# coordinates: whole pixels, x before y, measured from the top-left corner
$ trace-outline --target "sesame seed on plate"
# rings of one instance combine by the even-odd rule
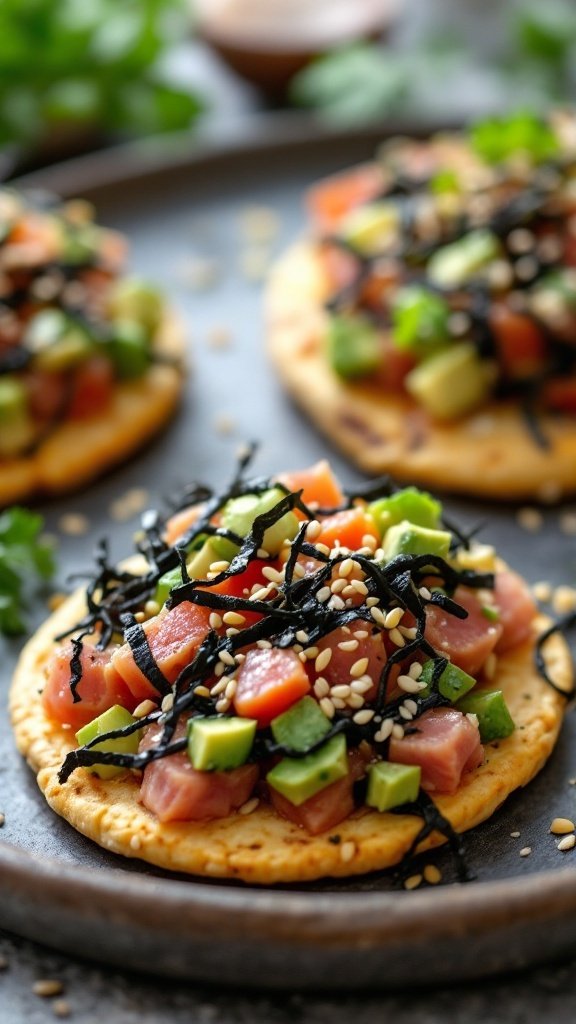
[[[516,522],[520,527],[528,532],[538,532],[543,526],[544,521],[542,513],[536,508],[525,507],[518,510],[516,517]]]
[[[552,587],[550,583],[546,581],[539,581],[532,586],[532,594],[537,601],[547,603],[551,600],[552,594]]]
[[[572,536],[576,534],[576,512],[564,512],[559,518],[560,529],[563,534]]]
[[[84,536],[90,529],[90,522],[87,516],[76,512],[69,512],[62,515],[58,521],[58,529],[64,534],[70,536]]]
[[[555,817],[550,825],[550,833],[557,835],[564,835],[571,832],[574,832],[576,827],[573,821],[564,817]]]
[[[515,830],[510,833],[510,837],[513,838],[519,838],[521,834],[520,831]]]
[[[532,847],[524,847],[519,851],[519,855],[522,857],[526,857],[530,855],[532,851]]]
[[[59,995],[65,990],[62,981],[55,979],[38,979],[32,986],[32,990],[34,994],[42,998],[48,998]]]
[[[573,849],[576,844],[576,836],[573,834],[567,835],[557,843],[557,849],[561,852],[566,852],[569,850]]]
[[[573,611],[576,607],[576,589],[566,585],[561,585],[554,590],[552,597],[552,605],[553,609],[556,613],[561,614]]]
[[[405,879],[403,885],[406,890],[413,890],[420,886],[424,877],[420,874],[415,874]]]
[[[441,881],[442,877],[440,869],[435,864],[429,864],[424,867],[423,872],[424,879],[428,884],[435,885]]]
[[[64,999],[56,999],[52,1004],[52,1013],[58,1018],[63,1019],[69,1017],[71,1014],[71,1007],[69,1002]]]

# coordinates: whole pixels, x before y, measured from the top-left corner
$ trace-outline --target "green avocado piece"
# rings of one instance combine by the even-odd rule
[[[170,570],[161,576],[157,583],[153,598],[153,600],[161,607],[165,604],[173,588],[182,585],[182,572],[180,567]]]
[[[381,361],[381,346],[378,330],[367,318],[359,314],[331,315],[328,325],[327,342],[329,363],[336,374],[346,379],[350,379],[369,375],[377,369]]]
[[[432,554],[445,558],[448,554],[452,538],[451,533],[447,531],[431,529],[416,525],[407,520],[403,520],[389,528],[384,537],[383,546],[384,558],[388,561],[400,554],[410,554],[419,555]]]
[[[253,745],[257,724],[257,720],[240,717],[214,717],[197,717],[190,719],[187,724],[188,746],[187,750],[189,759],[196,770],[209,772],[231,770],[242,765],[247,761]]]
[[[78,226],[66,225],[62,241],[63,246],[61,260],[64,265],[71,266],[79,266],[93,261],[97,253],[100,233],[98,228],[93,222]]]
[[[345,217],[338,230],[338,234],[361,255],[372,256],[386,251],[390,244],[396,237],[400,223],[400,216],[399,209],[396,203],[383,200],[364,204],[354,209]]]
[[[35,435],[34,425],[28,411],[28,402],[26,390],[22,382],[15,377],[7,375],[0,378],[0,456],[8,458],[18,455],[32,443]]]
[[[271,488],[258,495],[248,494],[229,500],[225,506],[222,515],[222,525],[242,537],[246,537],[251,531],[256,518],[272,510],[286,494],[279,488]],[[277,555],[286,539],[291,540],[298,534],[299,522],[295,514],[289,511],[265,531],[262,546],[271,555]],[[211,541],[218,553],[223,550],[222,545],[227,545],[227,550],[234,546],[224,538],[213,537]],[[230,555],[220,555],[220,557],[230,557]]]
[[[80,729],[75,735],[79,746],[83,746],[99,736],[124,727],[138,721],[125,708],[119,705],[115,705]],[[125,737],[103,740],[92,748],[96,750],[133,754],[137,753],[140,737],[140,729]],[[90,766],[89,771],[97,775],[104,780],[110,779],[126,770],[112,765],[96,765]]]
[[[515,727],[501,690],[488,691],[480,690],[467,695],[457,702],[456,708],[466,714],[471,713],[477,716],[481,740],[484,744],[511,735]]]
[[[276,742],[291,750],[304,751],[322,739],[330,729],[331,725],[330,721],[321,709],[317,701],[309,696],[304,696],[285,712],[273,719],[270,726],[274,738]]]
[[[431,529],[437,529],[442,511],[442,504],[429,494],[414,487],[407,487],[389,496],[370,503],[367,510],[374,520],[382,537],[389,527],[405,520],[416,525]]]
[[[498,372],[495,363],[480,358],[475,346],[468,342],[461,342],[448,349],[438,353],[421,363],[409,372],[405,380],[405,386],[414,399],[421,404],[430,415],[439,420],[452,420],[469,413],[489,397]]]
[[[412,802],[417,798],[420,786],[421,770],[419,766],[380,761],[370,766],[368,770],[368,786],[366,798],[366,804],[381,812]]]
[[[161,294],[146,282],[136,278],[123,278],[115,283],[108,302],[108,311],[112,320],[128,320],[137,322],[144,330],[148,338],[152,337],[158,329],[162,319],[164,306]]]
[[[456,665],[448,663],[438,679],[438,690],[442,696],[454,703],[467,694],[476,684],[476,680]],[[434,660],[427,660],[423,666],[419,681],[427,684],[428,689],[432,680],[434,665]],[[425,696],[427,691],[421,690],[420,695]]]
[[[432,283],[441,288],[451,289],[460,287],[490,262],[499,256],[501,249],[500,243],[496,235],[486,229],[476,229],[456,241],[440,248],[431,257],[427,266],[427,274]]]
[[[397,348],[413,354],[418,358],[423,358],[451,342],[448,326],[451,309],[445,299],[430,290],[418,285],[412,285],[400,288],[394,299],[392,309],[393,339]]]
[[[280,761],[266,776],[268,784],[289,800],[293,805],[298,806],[332,783],[348,775],[348,759],[345,736],[337,735],[328,740],[320,749],[299,759],[287,758]]]
[[[121,379],[134,379],[142,376],[149,369],[151,362],[151,354],[148,334],[143,326],[135,320],[125,319],[115,321],[112,326],[112,336],[108,344],[107,349],[114,365],[117,376]]]
[[[24,339],[24,344],[33,354],[33,362],[35,368],[48,373],[59,373],[72,369],[87,359],[94,352],[94,342],[83,328],[60,310],[46,309],[35,315],[29,322]]]
[[[220,560],[224,557],[218,552],[213,544],[213,539],[211,538],[204,542],[201,548],[193,553],[191,558],[187,562],[187,570],[191,579],[205,579],[212,563]]]

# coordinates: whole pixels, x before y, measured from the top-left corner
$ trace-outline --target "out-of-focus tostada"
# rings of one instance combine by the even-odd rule
[[[83,484],[123,459],[162,427],[175,410],[183,381],[183,338],[180,328],[157,291],[144,282],[123,275],[127,244],[122,236],[95,223],[90,205],[81,199],[62,203],[43,194],[21,195],[7,188],[0,190],[0,506],[39,492],[65,492]]]
[[[527,585],[486,546],[471,543],[444,519],[439,501],[411,487],[396,491],[384,483],[362,493],[344,493],[325,462],[310,469],[266,478],[247,478],[245,463],[225,493],[195,486],[167,523],[147,513],[138,543],[139,558],[116,569],[102,547],[93,581],[59,608],[25,647],[12,684],[10,706],[16,739],[51,807],[104,848],[181,872],[264,883],[353,875],[384,868],[447,839],[457,848],[459,833],[488,818],[513,790],[529,782],[552,752],[572,685],[572,666],[566,644],[537,612]]]
[[[273,269],[267,299],[270,354],[290,393],[321,429],[362,468],[370,473],[390,472],[399,479],[470,494],[503,499],[534,498],[553,501],[576,489],[576,121],[572,115],[558,114],[546,123],[529,114],[481,123],[466,133],[436,135],[425,141],[395,137],[382,146],[375,161],[323,180],[307,194],[312,234],[289,250]]]

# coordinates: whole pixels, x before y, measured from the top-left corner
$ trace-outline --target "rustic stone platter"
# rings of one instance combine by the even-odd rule
[[[576,721],[569,713],[558,746],[548,766],[525,791],[515,794],[489,822],[468,834],[465,847],[473,881],[458,885],[448,852],[429,856],[442,869],[443,885],[405,892],[398,871],[352,879],[267,889],[178,877],[106,853],[72,830],[45,806],[31,773],[15,751],[7,721],[6,693],[20,645],[0,640],[0,808],[6,819],[0,837],[0,924],[4,928],[64,951],[105,962],[187,979],[275,988],[382,988],[476,977],[551,959],[576,949],[576,852],[561,854],[548,830],[552,817],[576,815]],[[110,506],[133,488],[145,488],[149,506],[191,478],[222,485],[231,472],[239,443],[253,438],[262,441],[256,469],[263,472],[305,465],[327,454],[345,483],[357,483],[358,475],[307,425],[284,395],[264,357],[260,286],[245,277],[247,244],[241,220],[249,207],[262,206],[274,210],[281,226],[269,249],[277,253],[305,227],[301,192],[312,179],[369,156],[384,132],[328,133],[303,129],[296,121],[288,129],[271,127],[225,148],[207,145],[194,149],[188,139],[175,138],[159,146],[131,146],[50,169],[22,180],[22,184],[94,200],[101,221],[128,233],[132,243],[132,265],[141,274],[160,282],[187,322],[193,365],[184,406],[173,425],[134,460],[79,495],[38,503],[50,530],[57,534],[62,515],[69,511],[87,516],[89,531],[81,537],[61,536],[59,585],[69,572],[89,568],[94,540],[111,533],[113,556],[125,555],[137,520],[114,522]],[[518,525],[514,508],[446,499],[447,511],[466,525],[486,522],[485,533],[509,562],[531,580],[575,583],[576,542],[561,530],[561,516],[573,506],[544,511],[541,529],[530,535]],[[202,292],[190,289],[190,266],[200,260],[212,266],[213,285]],[[32,628],[47,611],[40,596],[29,616]],[[229,346],[214,344],[229,334]]]

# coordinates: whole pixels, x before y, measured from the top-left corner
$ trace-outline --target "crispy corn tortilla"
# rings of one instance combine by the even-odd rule
[[[136,380],[117,383],[110,404],[99,414],[84,420],[62,421],[33,454],[20,458],[0,461],[0,506],[25,499],[36,493],[62,493],[78,488],[127,457],[162,428],[175,411],[183,384],[184,332],[174,315],[166,313],[155,341],[154,350],[160,356],[170,358],[174,363],[154,363],[144,376]]]
[[[10,708],[18,748],[28,761],[50,806],[81,832],[106,849],[130,857],[135,856],[163,868],[196,875],[241,879],[250,883],[266,884],[311,880],[326,876],[349,876],[386,868],[398,862],[410,847],[422,823],[415,817],[359,810],[328,833],[313,837],[261,803],[251,814],[233,813],[229,818],[207,822],[162,823],[139,803],[139,782],[130,772],[104,782],[84,769],[76,770],[65,785],[60,785],[56,776],[67,753],[75,746],[72,734],[45,716],[39,694],[56,635],[79,620],[84,610],[84,596],[78,591],[52,615],[25,647],[15,674],[10,697]],[[508,739],[486,747],[485,763],[468,775],[455,795],[437,797],[438,807],[458,831],[468,830],[488,818],[514,789],[525,785],[542,767],[554,747],[567,702],[536,673],[533,663],[533,644],[529,642],[499,659],[494,685],[502,688],[517,729]],[[552,678],[568,692],[572,684],[572,664],[565,641],[555,634],[546,644],[546,662]],[[422,850],[441,844],[443,838],[434,833],[422,846]],[[547,620],[540,616],[534,626],[535,636],[545,627]],[[338,844],[329,841],[335,833],[341,838]]]
[[[327,320],[324,305],[330,293],[330,283],[313,243],[304,241],[289,249],[272,270],[267,296],[268,345],[273,362],[288,391],[321,431],[363,470],[372,474],[388,472],[399,480],[410,480],[427,487],[498,499],[528,499],[557,500],[576,489],[576,419],[567,417],[544,415],[540,419],[543,432],[550,442],[549,450],[539,447],[529,432],[517,404],[510,401],[493,402],[457,422],[442,424],[431,420],[422,408],[405,395],[388,393],[370,382],[354,383],[343,381],[330,368],[325,351]]]

